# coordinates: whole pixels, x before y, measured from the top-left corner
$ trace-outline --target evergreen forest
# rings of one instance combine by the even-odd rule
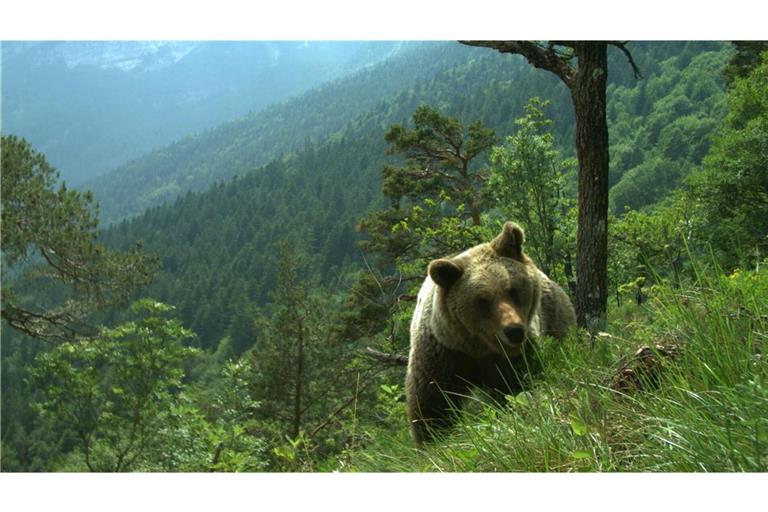
[[[531,64],[531,57],[455,42],[411,42],[391,56],[262,109],[155,149],[72,189],[42,151],[17,134],[2,132],[2,411],[0,467],[5,472],[759,472],[768,471],[768,256],[768,44],[763,42],[637,41],[607,47],[605,114],[608,132],[606,305],[600,325],[579,325],[562,341],[541,337],[524,390],[503,395],[500,401],[476,389],[445,436],[425,446],[415,446],[408,429],[404,387],[411,317],[429,262],[492,240],[509,220],[525,230],[525,253],[573,298],[580,283],[579,250],[580,169],[575,93],[554,74]],[[535,45],[574,64],[574,45]]]

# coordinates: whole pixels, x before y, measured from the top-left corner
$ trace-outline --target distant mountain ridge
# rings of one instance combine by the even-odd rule
[[[102,222],[108,223],[140,213],[146,209],[164,203],[189,190],[204,190],[215,182],[252,170],[312,142],[321,141],[337,132],[358,116],[362,115],[418,82],[428,81],[472,55],[482,55],[482,50],[444,42],[411,43],[404,45],[394,43],[389,49],[388,58],[298,96],[238,119],[185,138],[128,162],[113,172],[83,184],[82,188],[91,189],[100,201]],[[372,62],[372,58],[362,57],[361,61]]]
[[[39,41],[39,42],[2,42],[2,133],[26,137],[57,168],[68,183],[76,185],[116,168],[130,159],[189,135],[260,109],[380,61],[401,49],[404,43],[389,41],[372,42],[230,41],[141,41],[97,42]]]
[[[414,110],[419,102],[430,102],[468,120],[482,116],[501,134],[513,132],[513,120],[529,97],[539,96],[553,101],[552,113],[558,138],[566,154],[573,154],[573,116],[568,92],[553,75],[531,68],[522,58],[461,45],[455,42],[411,42],[401,48],[398,44],[390,48],[392,57],[263,110],[185,138],[129,162],[113,172],[82,185],[93,190],[101,204],[101,218],[106,224],[141,213],[145,209],[165,203],[186,192],[204,190],[216,182],[243,174],[313,143],[350,132],[356,119],[378,116],[383,130],[389,123],[406,121],[409,114],[380,116],[396,102]],[[634,80],[623,54],[617,51],[609,53],[611,66],[609,96],[629,94],[637,97],[622,107],[630,112],[609,111],[613,147],[611,185],[617,183],[623,174],[637,165],[640,148],[655,146],[661,129],[689,131],[693,126],[673,126],[686,121],[666,114],[657,117],[643,99],[648,95],[668,94],[667,85],[674,82],[655,76],[662,72],[662,65],[684,66],[700,52],[721,50],[723,44],[715,42],[632,42],[637,58],[646,79]],[[435,100],[432,93],[447,80],[462,80],[465,73],[479,73],[485,79],[468,89],[458,92],[455,101]],[[694,95],[685,114],[703,107],[706,111],[696,115],[710,117],[713,110]],[[723,87],[707,78],[689,80],[709,89],[703,96],[710,96]],[[694,138],[700,155],[708,140],[699,133]],[[619,133],[624,144],[615,145]],[[498,108],[489,108],[489,103],[500,103]],[[636,126],[625,125],[630,118]]]
[[[155,71],[174,64],[183,58],[202,43],[192,41],[72,41],[35,41],[31,42],[7,43],[3,53],[4,58],[10,60],[21,58],[26,60],[28,65],[37,67],[62,63],[70,69],[80,66],[88,66],[104,69],[116,68],[125,71],[137,69],[144,71]]]

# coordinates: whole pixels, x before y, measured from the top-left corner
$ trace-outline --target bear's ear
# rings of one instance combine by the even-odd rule
[[[522,247],[525,239],[523,230],[520,226],[512,222],[507,222],[503,225],[502,232],[491,242],[491,247],[501,256],[512,258],[524,262],[528,259],[523,254]]]
[[[446,289],[453,285],[461,276],[463,273],[463,268],[454,261],[446,259],[439,259],[431,262],[428,267],[428,273],[431,279],[438,285]]]

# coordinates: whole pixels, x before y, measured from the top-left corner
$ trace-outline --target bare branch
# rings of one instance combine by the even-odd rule
[[[635,79],[639,79],[643,78],[640,72],[639,68],[635,62],[630,51],[625,46],[628,41],[609,41],[606,43],[621,50],[627,58],[628,62],[632,68]]]
[[[372,371],[373,372],[365,377],[368,377],[362,387],[359,387],[359,379],[358,379],[356,388],[350,399],[343,403],[330,414],[327,419],[322,422],[308,433],[308,437],[312,439],[323,429],[329,425],[339,414],[349,407],[355,404],[360,394],[376,382],[373,378],[384,370],[380,368]]]
[[[402,366],[406,366],[408,363],[408,356],[397,354],[384,353],[371,347],[366,347],[365,351],[365,355],[370,358],[386,363],[390,365]]]
[[[79,304],[70,301],[66,306],[58,309],[44,312],[36,312],[22,308],[12,303],[6,302],[0,314],[8,323],[13,328],[29,336],[48,342],[69,340],[77,336],[91,336],[98,330],[81,320],[85,313],[79,308]]]
[[[564,55],[553,49],[555,44],[562,46],[570,47],[569,43],[564,41],[553,42],[547,47],[543,47],[534,42],[528,41],[459,41],[460,43],[471,46],[491,48],[503,53],[510,53],[522,55],[535,67],[549,71],[556,75],[570,88],[575,83],[576,71],[569,63],[573,55]]]

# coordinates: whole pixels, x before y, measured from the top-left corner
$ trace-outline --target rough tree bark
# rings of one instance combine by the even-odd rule
[[[523,55],[532,66],[552,72],[558,76],[569,88],[574,106],[576,121],[576,144],[579,167],[578,190],[578,218],[575,307],[577,314],[578,325],[592,331],[599,330],[604,324],[607,305],[607,254],[608,172],[609,160],[606,112],[607,58],[607,45],[616,46],[624,53],[637,78],[641,76],[624,42],[608,41],[552,41],[545,45],[530,41],[460,41],[464,44],[495,49],[503,53]],[[577,63],[575,67],[571,63],[575,57]]]
[[[576,118],[576,146],[579,165],[578,182],[578,220],[576,266],[577,281],[575,303],[578,324],[592,331],[603,328],[607,305],[608,181],[609,159],[609,146],[606,113],[607,59],[607,44],[603,42],[578,42],[573,45],[578,62],[578,70],[571,92]]]

